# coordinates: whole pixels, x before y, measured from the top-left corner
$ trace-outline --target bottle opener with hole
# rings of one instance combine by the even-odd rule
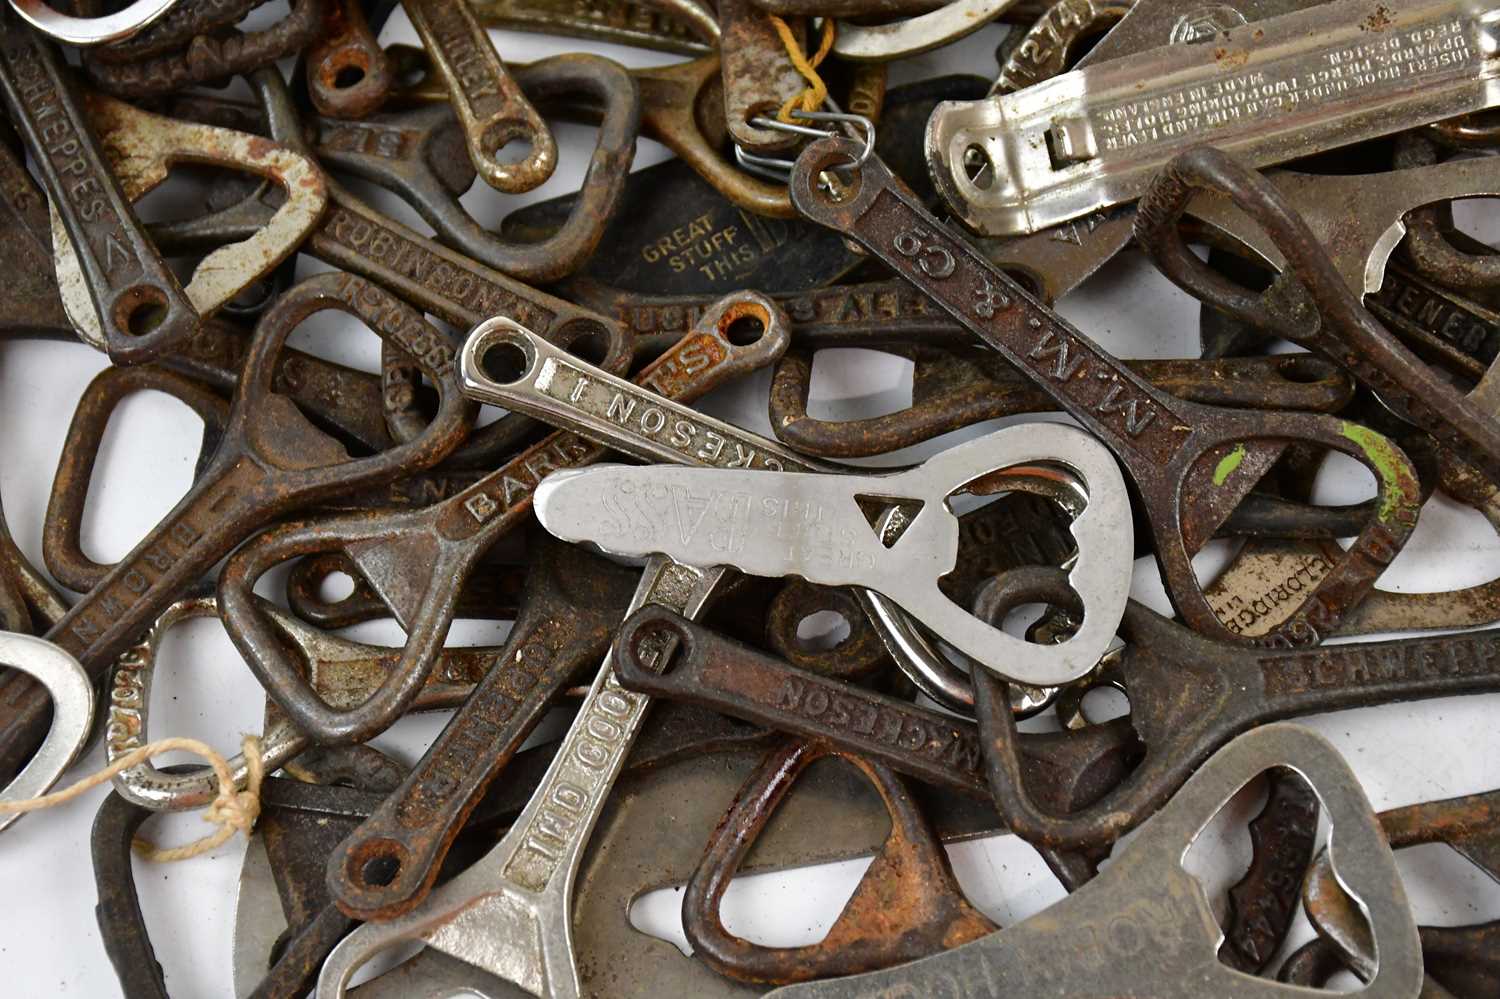
[[[1458,798],[1415,804],[1380,813],[1377,817],[1394,850],[1429,843],[1445,843],[1493,879],[1500,880],[1500,832],[1495,819],[1500,792],[1490,791]],[[1324,974],[1311,974],[1311,966],[1323,965],[1328,973],[1347,968],[1365,980],[1377,966],[1373,944],[1357,905],[1340,886],[1325,852],[1316,859],[1303,884],[1303,905],[1319,936],[1313,943],[1325,945],[1321,954],[1294,955],[1283,969],[1281,979],[1322,986]],[[1500,920],[1471,925],[1419,926],[1426,976],[1421,999],[1490,996],[1500,984]]]
[[[487,184],[502,192],[517,194],[536,188],[551,176],[557,164],[557,148],[551,131],[502,62],[488,34],[465,2],[446,0],[403,0],[403,7],[430,54],[439,75],[448,87],[450,98],[465,133],[471,162]],[[496,157],[507,144],[520,140],[529,147],[521,160],[511,164]]]
[[[453,388],[452,353],[444,338],[409,306],[363,279],[336,272],[312,277],[285,293],[260,321],[222,441],[211,465],[172,511],[47,633],[54,641],[76,655],[93,676],[100,676],[117,654],[134,642],[161,610],[250,534],[273,517],[326,496],[389,479],[436,463],[459,443],[472,417],[472,409]],[[373,456],[352,459],[340,443],[313,427],[292,402],[272,389],[276,355],[298,324],[312,314],[332,309],[357,317],[382,338],[396,338],[424,365],[443,403],[423,436]],[[0,775],[16,772],[39,740],[47,705],[39,689],[11,694],[0,717]]]
[[[134,202],[167,179],[172,163],[209,161],[241,169],[273,181],[286,195],[286,200],[257,231],[241,242],[216,249],[198,263],[184,291],[189,305],[200,319],[212,314],[291,255],[317,224],[327,204],[327,190],[322,171],[314,160],[255,136],[204,125],[191,124],[143,112],[123,102],[93,93],[84,96],[83,106],[125,197]],[[88,303],[94,291],[61,215],[54,210],[53,235],[58,280],[64,306],[84,342],[116,355],[114,340]]]
[[[51,701],[51,721],[45,739],[25,767],[0,789],[0,802],[21,801],[41,795],[48,791],[82,749],[89,735],[94,718],[95,696],[93,683],[74,657],[49,641],[23,634],[0,632],[0,666],[26,674],[45,689]],[[23,813],[0,814],[0,832],[12,825]]]
[[[890,598],[933,634],[973,660],[1011,679],[1040,686],[1061,685],[1091,671],[1110,643],[1124,605],[1133,558],[1133,528],[1123,481],[1110,455],[1090,437],[1062,424],[1030,424],[994,432],[943,452],[912,470],[878,476],[613,465],[552,473],[537,492],[536,511],[544,527],[565,540],[590,542],[615,555],[663,555],[697,565],[725,565],[758,576],[796,576],[825,586],[861,586]],[[941,591],[937,581],[956,566],[958,530],[950,499],[969,488],[979,495],[1008,490],[1011,477],[1052,474],[1070,479],[1078,493],[1070,529],[1078,550],[1068,576],[1084,607],[1084,621],[1075,635],[1057,645],[1034,646],[976,618]],[[882,532],[877,522],[891,507],[901,510],[897,525]]]
[[[1316,642],[1371,586],[1414,529],[1419,500],[1418,480],[1409,460],[1392,441],[1369,428],[1322,414],[1247,411],[1189,403],[1159,392],[1034,297],[926,211],[876,156],[866,160],[842,191],[819,188],[819,177],[857,156],[856,144],[832,138],[816,141],[801,153],[791,181],[792,198],[802,213],[855,239],[1022,371],[1113,450],[1134,481],[1148,515],[1168,592],[1180,614],[1195,628],[1230,641],[1237,637],[1213,615],[1190,561],[1293,441],[1306,441],[1354,457],[1375,474],[1378,501],[1344,557],[1277,630],[1258,642],[1307,645]]]
[[[66,70],[66,64],[52,44],[18,23],[8,7],[0,7],[0,88],[11,117],[31,150],[57,223],[75,241],[78,265],[86,279],[83,289],[113,359],[131,364],[159,355],[193,334],[198,326],[198,316],[183,289],[143,229],[109,166]],[[147,314],[158,321],[148,329]]]
[[[140,642],[122,652],[115,662],[107,690],[109,700],[104,739],[106,758],[111,761],[151,741],[149,716],[153,683],[161,641],[170,630],[185,620],[220,616],[216,599],[207,594],[179,599],[163,611]],[[362,702],[385,681],[399,658],[400,649],[369,645],[320,632],[266,602],[265,612],[273,621],[279,636],[296,652],[311,688],[326,702],[349,708]],[[217,777],[209,766],[193,766],[168,774],[145,761],[118,774],[113,781],[116,791],[128,801],[154,811],[182,811],[206,806],[218,793]],[[466,647],[445,650],[412,705],[411,711],[439,710],[457,707],[501,660],[499,647]],[[261,740],[263,768],[268,772],[276,770],[315,745],[269,700]],[[240,753],[227,759],[237,784],[243,783],[248,766]]]
[[[769,994],[777,999],[851,999],[875,995],[996,996],[1044,990],[1061,995],[1146,995],[1197,999],[1206,995],[1287,999],[1319,993],[1255,977],[1222,964],[1216,954],[1223,936],[1199,881],[1183,867],[1183,856],[1218,810],[1251,779],[1272,768],[1289,767],[1309,779],[1332,825],[1331,852],[1341,880],[1359,900],[1379,945],[1380,967],[1362,995],[1387,999],[1416,999],[1423,970],[1417,932],[1392,855],[1354,773],[1325,739],[1304,728],[1284,723],[1264,726],[1239,737],[1206,761],[1164,808],[1154,815],[1098,876],[1058,903],[1030,919],[975,942],[895,968],[854,977],[784,987]]]
[[[1140,197],[1157,170],[1189,146],[1210,143],[1256,166],[1267,166],[1493,106],[1500,97],[1493,81],[1500,68],[1495,58],[1499,12],[1464,0],[1418,0],[1395,7],[1364,0],[1339,0],[1231,29],[1202,44],[1168,45],[1126,58],[1095,63],[1013,94],[939,107],[929,125],[927,148],[933,180],[964,223],[985,234],[1028,233]],[[970,175],[970,150],[977,150],[991,170],[977,182]]]
[[[986,676],[975,677],[976,705],[990,786],[998,808],[1016,832],[1034,842],[1078,848],[1109,843],[1162,806],[1198,764],[1237,735],[1257,725],[1303,715],[1404,701],[1500,690],[1500,630],[1383,642],[1344,644],[1308,650],[1253,650],[1214,641],[1131,601],[1124,614],[1121,633],[1128,643],[1119,663],[1123,685],[1131,702],[1131,721],[1148,749],[1132,776],[1090,808],[1064,816],[1051,814],[1031,802],[1022,782],[1020,758],[1015,751],[1016,728],[1000,683]]]

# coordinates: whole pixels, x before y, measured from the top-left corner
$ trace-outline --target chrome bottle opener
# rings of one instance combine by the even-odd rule
[[[928,126],[927,159],[936,186],[962,220],[983,234],[1027,233],[1139,197],[1158,169],[1185,148],[1208,142],[1255,166],[1271,165],[1492,106],[1499,102],[1500,5],[1476,0],[1428,0],[1397,5],[1367,0],[1338,0],[1302,11],[1234,28],[1190,45],[1170,45],[1070,72],[1013,94],[939,105]],[[991,166],[988,176],[973,167],[985,161]]]
[[[859,585],[885,595],[958,650],[1003,676],[1042,686],[1063,684],[1093,670],[1123,611],[1133,551],[1133,533],[1123,480],[1111,456],[1092,437],[1064,424],[1034,423],[1003,429],[944,452],[912,470],[884,475],[829,474],[728,469],[609,465],[552,473],[538,489],[535,508],[542,525],[562,540],[593,542],[609,553],[637,556],[661,554],[695,565],[728,565],[755,576],[794,576],[823,585]],[[1068,474],[1079,510],[1070,528],[1079,550],[1069,578],[1089,612],[1076,635],[1058,645],[1033,645],[977,618],[938,589],[938,579],[955,568],[959,525],[947,500],[967,485],[983,492],[1006,490],[1011,476],[1057,476],[1058,466]],[[892,507],[903,511],[899,522],[882,530],[882,523]]]
[[[478,398],[567,427],[644,460],[680,465],[704,465],[750,471],[855,473],[847,467],[817,462],[741,428],[713,420],[583,362],[504,319],[472,335],[463,353],[466,390]],[[1065,503],[1084,492],[1092,505],[1111,489],[1104,484],[1120,473],[1116,465],[1089,454],[1083,437],[1061,460],[1056,450],[1043,458],[1058,463],[1047,469],[1016,469],[998,483],[985,481],[982,473],[1011,463],[1009,456],[951,481],[950,493],[973,480],[972,493],[996,487],[1039,492]],[[1107,648],[1116,617],[1110,617],[1110,598],[1095,596],[1085,613],[1097,619],[1082,640],[1064,644],[1050,665],[1058,675],[1092,667]],[[916,504],[876,484],[871,505],[872,538],[893,539],[911,526],[896,523],[917,513]],[[908,647],[902,636],[914,627],[906,614],[880,593],[860,588],[858,597],[888,646]],[[481,373],[487,358],[514,352],[521,354],[520,375],[506,384]],[[1047,664],[1051,654],[1039,655],[1041,646],[1026,646],[1027,664]],[[1132,540],[1125,532],[1116,565],[1129,565]],[[1090,587],[1076,571],[1069,579],[1080,596]],[[1120,522],[1103,507],[1101,521]],[[865,523],[866,511],[856,510],[857,523]],[[1117,580],[1104,559],[1104,576]],[[1053,425],[1030,425],[1032,431]],[[708,564],[721,560],[716,552]]]
[[[93,684],[79,662],[65,650],[44,639],[17,633],[0,632],[0,665],[22,671],[44,685],[52,699],[52,722],[45,739],[29,762],[8,785],[0,789],[0,803],[20,801],[46,793],[82,749],[88,737],[94,717],[95,695]],[[22,813],[0,814],[0,832],[12,825]]]

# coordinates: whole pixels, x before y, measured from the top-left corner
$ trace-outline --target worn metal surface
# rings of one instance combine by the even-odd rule
[[[825,167],[848,161],[853,150],[841,139],[814,142],[800,157],[792,181],[793,198],[802,214],[853,237],[1033,380],[1114,451],[1136,483],[1147,510],[1169,595],[1183,619],[1210,636],[1235,639],[1214,615],[1191,568],[1191,558],[1284,451],[1287,438],[1309,441],[1356,458],[1376,476],[1380,514],[1367,522],[1343,558],[1278,629],[1260,641],[1306,645],[1318,641],[1371,586],[1414,528],[1418,501],[1416,476],[1396,444],[1370,429],[1318,414],[1262,413],[1192,404],[1164,395],[1114,359],[926,212],[875,157],[862,166],[844,200],[835,200],[815,182]]]
[[[166,633],[184,620],[219,616],[218,602],[206,593],[181,598],[161,613],[146,634],[117,658],[107,687],[109,703],[104,735],[106,755],[111,761],[151,741],[149,710],[159,648]],[[294,651],[311,688],[322,700],[340,707],[355,707],[381,686],[399,662],[401,649],[368,645],[317,631],[269,604],[264,609],[273,621],[279,638]],[[218,780],[208,765],[180,768],[170,776],[145,761],[114,777],[115,790],[131,802],[153,810],[176,811],[203,807],[218,793]],[[502,659],[498,646],[444,649],[412,707],[413,711],[453,708],[461,704]],[[260,738],[262,764],[268,772],[317,750],[312,740],[269,701]],[[237,785],[245,779],[248,765],[240,753],[227,760]]]
[[[1341,364],[1379,395],[1383,404],[1495,474],[1500,473],[1500,432],[1492,415],[1409,352],[1374,319],[1339,275],[1305,223],[1274,185],[1224,152],[1207,147],[1180,155],[1163,170],[1140,203],[1136,224],[1137,238],[1163,273],[1184,289],[1260,329],[1274,332]],[[1262,227],[1288,263],[1267,290],[1257,293],[1213,272],[1189,251],[1176,224],[1193,193],[1201,188],[1225,194]]]
[[[84,56],[84,67],[91,81],[101,89],[120,97],[135,99],[165,95],[190,86],[213,83],[269,65],[307,47],[318,35],[327,5],[337,0],[292,0],[288,14],[267,28],[247,33],[232,29],[220,33],[196,35],[183,49],[157,56],[120,62],[106,62]]]
[[[474,220],[459,201],[473,178],[454,178],[453,141],[459,134],[452,112],[443,106],[427,106],[367,119],[345,137],[336,130],[322,127],[318,154],[332,169],[344,171],[394,190],[416,209],[446,243],[470,257],[521,281],[554,282],[584,265],[622,208],[639,125],[640,107],[635,81],[624,68],[609,60],[584,54],[570,54],[515,68],[515,80],[525,94],[544,108],[581,102],[601,107],[598,141],[578,194],[568,198],[569,210],[543,239],[504,240]]]
[[[328,891],[341,909],[352,917],[388,919],[420,904],[436,879],[446,851],[490,782],[502,772],[565,685],[583,676],[598,661],[627,602],[635,575],[569,546],[538,544],[539,561],[529,577],[527,598],[493,670],[483,679],[403,782],[326,856]]]
[[[764,727],[831,744],[921,780],[982,799],[987,796],[978,733],[973,722],[811,672],[722,637],[663,608],[647,608],[631,616],[621,628],[612,653],[621,684],[629,689],[709,707]],[[1090,728],[1083,739],[1044,733],[1021,736],[1029,789],[1064,810],[1096,799],[1125,776],[1139,748],[1125,724],[1111,723]],[[669,639],[675,642],[671,666],[664,673],[643,662],[639,647],[656,647]]]
[[[556,144],[548,126],[503,64],[489,36],[466,3],[447,0],[403,0],[403,5],[447,88],[453,108],[465,133],[470,159],[479,175],[491,186],[503,192],[520,193],[537,187],[553,174],[557,160]],[[513,162],[498,155],[513,142],[522,155]]]
[[[303,54],[308,96],[314,108],[322,114],[345,118],[363,118],[379,110],[396,82],[391,62],[368,23],[360,0],[328,0],[317,37]]]
[[[335,266],[370,279],[413,305],[465,330],[494,315],[511,315],[559,343],[592,344],[591,354],[612,370],[622,370],[630,356],[630,342],[624,329],[610,319],[529,286],[426,238],[375,210],[330,180],[330,208],[301,249]],[[271,208],[257,196],[205,218],[152,227],[157,237],[178,248],[213,245],[226,239],[242,238],[262,226]],[[290,148],[309,151],[286,83],[274,69],[258,73],[250,80],[266,110],[272,137]],[[474,432],[464,444],[462,462],[485,466],[510,453],[534,428],[533,422],[511,414]]]
[[[231,27],[266,0],[212,0],[206,3],[178,3],[164,14],[131,36],[94,47],[90,54],[100,62],[122,63],[161,55],[189,44],[194,37]],[[97,0],[75,0],[75,7],[94,17],[100,16],[104,4]]]
[[[1075,62],[1080,49],[1111,28],[1130,11],[1134,0],[1058,0],[1041,15],[1020,40],[1013,45],[1004,59],[991,93],[998,94],[1012,93],[1063,73]]]
[[[1327,741],[1305,729],[1277,723],[1243,735],[1206,761],[1166,807],[1157,812],[1096,878],[1038,916],[973,943],[888,970],[824,982],[787,986],[769,994],[784,999],[802,996],[851,997],[879,994],[962,995],[977,988],[992,996],[1046,986],[1058,994],[1192,996],[1214,994],[1267,997],[1300,995],[1302,990],[1245,974],[1220,963],[1216,955],[1221,933],[1198,881],[1182,867],[1182,858],[1207,821],[1244,784],[1268,768],[1291,765],[1310,779],[1335,829],[1334,856],[1341,881],[1358,897],[1380,946],[1380,965],[1365,994],[1410,999],[1419,989],[1423,965],[1416,930],[1392,855],[1353,772]]]
[[[1267,166],[1489,107],[1497,99],[1490,83],[1500,68],[1491,58],[1493,28],[1484,12],[1458,1],[1426,0],[1393,8],[1366,0],[1336,0],[1301,12],[1225,30],[1209,45],[1167,45],[1123,59],[1098,62],[1017,92],[968,105],[949,104],[934,113],[927,140],[933,179],[961,220],[986,234],[1028,233],[1141,197],[1156,171],[1190,147],[1208,142],[1256,166]],[[989,166],[989,180],[979,183],[970,176],[972,157]],[[1446,58],[1427,59],[1421,48],[1430,41],[1441,45]]]
[[[132,842],[138,829],[154,813],[111,792],[103,801],[93,823],[90,845],[98,901],[94,909],[102,945],[115,970],[124,994],[143,999],[169,999],[163,971],[158,963],[135,889]]]
[[[199,318],[182,287],[132,213],[128,199],[113,175],[79,98],[65,74],[65,63],[52,45],[21,25],[8,7],[0,10],[0,88],[11,117],[30,149],[52,210],[69,236],[112,358],[122,363],[142,362],[163,352],[195,333]]]
[[[293,565],[287,579],[287,604],[298,618],[322,629],[341,628],[371,620],[390,617],[392,612],[353,560],[343,552],[325,552],[301,558]],[[455,619],[513,620],[524,584],[525,565],[486,559],[466,583],[455,607]],[[324,589],[331,577],[348,576],[353,588],[342,598],[325,598]],[[438,495],[425,501],[431,503],[447,498]]]
[[[645,295],[697,295],[712,299],[739,286],[768,292],[795,292],[832,283],[862,262],[835,236],[799,220],[765,217],[736,205],[707,183],[686,162],[668,161],[625,176],[619,210],[581,271],[586,278],[612,288]],[[518,241],[552,237],[577,212],[578,194],[525,207],[507,216],[500,231],[507,240]]]
[[[1014,830],[1029,840],[1056,846],[1080,847],[1110,842],[1162,805],[1202,761],[1243,731],[1289,717],[1369,705],[1492,690],[1500,679],[1496,631],[1372,643],[1346,644],[1299,651],[1254,651],[1233,647],[1188,630],[1133,602],[1125,612],[1121,632],[1129,644],[1118,665],[1130,700],[1132,724],[1148,747],[1145,757],[1129,779],[1088,810],[1062,817],[1039,807],[1022,786],[1015,727],[1001,684],[987,677],[976,679],[976,703],[989,782],[1000,811]]]
[[[967,901],[955,880],[946,856],[901,778],[884,767],[826,745],[791,739],[768,755],[736,797],[705,848],[703,858],[684,889],[682,926],[695,954],[720,973],[749,982],[775,984],[875,970],[977,939],[998,928]],[[816,760],[830,757],[846,760],[873,785],[890,815],[891,831],[825,937],[813,945],[775,948],[756,944],[727,930],[718,913],[725,891],[779,805],[803,771]]]
[[[1475,864],[1491,878],[1500,880],[1500,826],[1496,820],[1500,792],[1488,792],[1459,798],[1423,803],[1383,812],[1377,817],[1393,849],[1429,843],[1443,842]],[[1377,963],[1373,944],[1357,907],[1338,884],[1325,854],[1319,856],[1304,885],[1303,899],[1309,918],[1330,950],[1308,952],[1282,970],[1283,978],[1318,985],[1334,971],[1347,968],[1366,980]],[[1475,997],[1491,994],[1500,980],[1500,958],[1494,946],[1500,935],[1500,923],[1490,922],[1467,926],[1419,927],[1427,978],[1421,994],[1425,997]]]
[[[970,660],[1017,682],[1041,686],[1066,683],[1088,673],[1112,643],[1133,562],[1133,528],[1123,480],[1112,457],[1090,437],[1059,423],[1000,429],[942,452],[910,470],[878,475],[756,468],[666,468],[611,465],[555,473],[538,489],[536,511],[543,526],[565,540],[595,544],[607,552],[630,556],[663,555],[692,564],[725,565],[758,576],[794,576],[828,586],[853,586],[885,596]],[[1086,617],[1074,632],[1059,642],[1039,647],[1012,636],[953,601],[937,582],[956,565],[959,530],[949,497],[1026,488],[1026,478],[1051,479],[1068,497],[1076,551],[1067,576]],[[569,402],[594,409],[611,394],[605,384],[588,400],[589,385],[566,386],[572,373],[556,365],[537,376],[554,382],[549,391],[573,394]],[[900,524],[889,532],[877,519],[897,509]]]
[[[717,25],[710,13],[680,14],[667,4],[629,0],[468,0],[469,5],[481,22],[491,27],[600,41],[693,56],[705,55],[718,40]]]
[[[722,116],[731,140],[746,151],[768,156],[795,150],[806,138],[784,130],[768,128],[753,123],[752,118],[774,118],[785,103],[801,95],[809,84],[790,59],[787,49],[765,13],[748,0],[718,0],[717,7],[722,35],[719,48],[723,98]],[[815,51],[818,45],[809,43],[810,34],[805,18],[783,19],[794,40],[804,53]]]
[[[1056,409],[1056,402],[993,351],[887,348],[914,361],[911,407],[872,418],[843,421],[817,419],[807,413],[815,354],[805,350],[792,350],[777,364],[770,395],[770,423],[778,439],[804,453],[829,458],[865,457],[891,452],[985,420]],[[1328,361],[1304,354],[1249,358],[1125,361],[1125,365],[1155,387],[1184,401],[1255,409],[1337,412],[1351,400],[1355,387],[1351,378]],[[800,327],[793,325],[794,344]]]
[[[388,479],[435,463],[461,441],[472,411],[453,389],[453,354],[441,337],[414,310],[368,282],[347,274],[331,273],[309,278],[281,297],[261,320],[221,445],[208,469],[166,518],[48,632],[49,638],[76,656],[93,677],[99,677],[118,653],[131,644],[162,609],[243,539],[277,515],[327,495]],[[316,428],[284,397],[271,390],[275,356],[301,320],[328,308],[343,311],[364,321],[379,337],[397,339],[419,359],[443,400],[437,415],[422,437],[367,458],[351,459],[342,446]],[[7,676],[5,713],[0,728],[0,775],[8,776],[20,768],[40,737],[46,714],[46,700],[37,687]]]

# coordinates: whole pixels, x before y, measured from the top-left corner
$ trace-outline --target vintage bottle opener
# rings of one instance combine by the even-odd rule
[[[1467,0],[1430,0],[1393,5],[1367,0],[1340,0],[1233,29],[1196,44],[1167,46],[1071,72],[1013,94],[939,107],[928,126],[927,150],[934,181],[965,224],[989,235],[1027,233],[1139,197],[1155,172],[1178,152],[1208,142],[1257,166],[1269,165],[1489,107],[1500,101],[1497,85],[1500,8]],[[991,172],[974,179],[975,161],[988,165]]]

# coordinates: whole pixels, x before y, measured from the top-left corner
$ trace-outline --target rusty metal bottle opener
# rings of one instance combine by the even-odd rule
[[[1202,44],[1170,45],[1122,59],[1100,62],[1012,94],[939,107],[929,125],[927,147],[933,180],[962,220],[984,234],[1027,233],[1140,197],[1156,170],[1190,145],[1209,143],[1261,167],[1493,106],[1500,98],[1494,81],[1500,67],[1495,58],[1500,15],[1491,5],[1460,0],[1419,0],[1392,6],[1369,0],[1339,0],[1229,30]],[[970,176],[976,156],[990,168],[988,175]]]
[[[366,281],[339,272],[312,277],[286,293],[261,320],[232,409],[224,440],[206,474],[150,534],[47,633],[51,639],[77,656],[92,676],[99,676],[118,653],[133,642],[171,600],[253,531],[279,512],[356,486],[372,484],[435,463],[460,442],[473,412],[453,386],[453,354],[445,339],[407,305]],[[289,399],[272,391],[275,355],[304,318],[330,308],[361,317],[380,337],[396,339],[420,361],[442,399],[436,418],[419,438],[368,458],[351,459],[342,445],[313,427]],[[8,694],[0,730],[0,776],[17,771],[36,744],[45,721],[46,700],[34,685],[29,692]]]
[[[1161,806],[1197,764],[1233,737],[1253,726],[1311,713],[1500,689],[1500,630],[1393,641],[1326,646],[1318,649],[1273,651],[1236,649],[1193,632],[1133,602],[1124,614],[1122,634],[1129,642],[1120,664],[1132,708],[1131,721],[1147,746],[1147,754],[1131,777],[1090,808],[1065,816],[1050,815],[1031,800],[1022,783],[1015,725],[999,683],[986,675],[975,677],[976,697],[990,784],[999,810],[1014,830],[1031,841],[1075,848],[1109,843]]]
[[[1264,726],[1235,740],[1203,764],[1166,807],[1154,815],[1099,875],[1071,895],[1031,919],[963,946],[892,969],[843,979],[788,986],[769,994],[777,999],[852,999],[876,996],[1004,996],[1044,988],[1056,995],[1150,995],[1167,999],[1198,999],[1205,995],[1286,999],[1318,993],[1239,972],[1220,962],[1217,951],[1223,936],[1200,883],[1182,867],[1183,856],[1211,817],[1250,780],[1270,768],[1289,766],[1310,779],[1332,824],[1331,854],[1342,882],[1359,901],[1379,945],[1379,967],[1363,994],[1384,999],[1415,999],[1423,974],[1418,936],[1393,857],[1354,773],[1326,740],[1304,728],[1284,723]]]
[[[1352,456],[1375,473],[1378,497],[1377,509],[1341,562],[1278,628],[1259,642],[1310,645],[1335,625],[1342,614],[1369,589],[1414,529],[1419,498],[1415,472],[1406,456],[1387,438],[1365,427],[1319,414],[1265,413],[1202,406],[1174,399],[1149,385],[1032,296],[929,214],[875,156],[854,172],[841,193],[820,188],[819,175],[854,161],[858,148],[839,138],[812,143],[800,156],[790,189],[800,212],[859,241],[1039,385],[1113,450],[1137,485],[1149,515],[1168,592],[1180,614],[1197,630],[1232,641],[1236,637],[1214,617],[1190,564],[1193,556],[1293,441],[1305,441]]]
[[[1500,879],[1500,843],[1495,818],[1500,792],[1491,791],[1459,798],[1416,804],[1380,813],[1377,817],[1394,850],[1427,843],[1444,843],[1473,863],[1492,879]],[[1500,921],[1467,926],[1419,926],[1426,975],[1421,999],[1447,999],[1491,995],[1500,979],[1500,960],[1494,946],[1500,935]],[[1357,904],[1342,888],[1325,852],[1316,859],[1303,884],[1303,906],[1319,935],[1317,942],[1330,945],[1333,970],[1349,969],[1361,978],[1367,978],[1378,964],[1375,948]],[[1307,969],[1290,959],[1282,972],[1282,980],[1299,980],[1299,984],[1322,985],[1317,981],[1300,981],[1296,976]]]
[[[191,336],[198,327],[198,316],[177,278],[164,262],[132,212],[128,201],[112,174],[66,72],[66,65],[51,43],[19,24],[6,7],[0,7],[0,94],[34,156],[52,206],[71,237],[113,359],[125,363],[149,359]]]
[[[554,171],[557,160],[556,144],[549,128],[502,63],[489,37],[468,6],[460,0],[403,0],[403,5],[449,89],[452,103],[466,134],[470,158],[478,174],[496,190],[519,194],[541,185]],[[512,165],[496,158],[507,144],[519,141],[526,145],[524,158]]]
[[[612,787],[643,724],[650,699],[621,688],[607,657],[539,788],[507,836],[480,862],[433,892],[415,909],[386,923],[365,923],[339,945],[324,964],[316,993],[322,999],[343,996],[355,971],[391,944],[415,939],[510,981],[533,994],[554,999],[577,999],[582,991],[572,940],[573,883],[582,855]],[[695,618],[729,573],[721,568],[702,569],[655,557],[649,561],[626,614],[654,602]],[[783,340],[782,321],[774,310],[751,323]],[[502,318],[479,328],[471,343],[514,324]],[[479,372],[471,356],[469,381]],[[726,327],[730,340],[740,334]],[[491,936],[499,928],[501,945]]]
[[[825,744],[790,739],[767,757],[737,796],[707,846],[683,896],[683,926],[695,955],[722,974],[752,983],[779,984],[875,970],[975,940],[998,928],[967,901],[957,883],[946,856],[907,785],[886,767]],[[766,947],[737,936],[724,926],[719,907],[730,882],[777,808],[809,765],[828,756],[843,759],[870,781],[890,814],[891,832],[827,935],[820,942],[799,947]]]
[[[322,170],[313,159],[253,135],[185,122],[143,112],[123,102],[99,94],[84,94],[83,105],[125,197],[134,202],[166,180],[172,164],[210,160],[270,179],[286,194],[285,201],[262,226],[242,242],[215,249],[200,261],[183,292],[199,319],[210,315],[294,253],[323,215],[329,195]],[[87,304],[93,290],[62,216],[54,210],[53,233],[57,276],[63,303],[82,340],[98,348],[116,353],[98,314]]]

